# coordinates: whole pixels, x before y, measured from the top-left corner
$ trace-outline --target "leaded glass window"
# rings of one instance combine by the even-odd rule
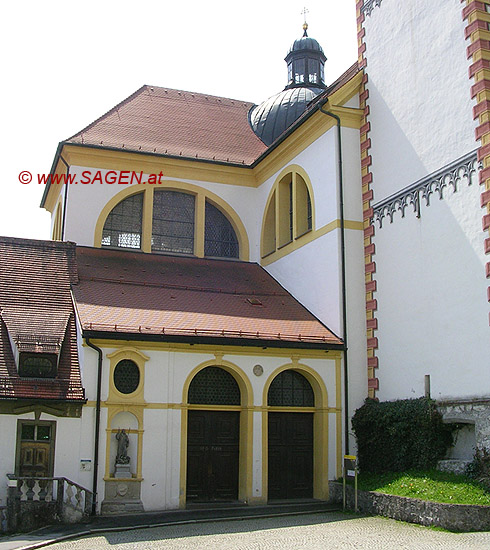
[[[212,366],[202,369],[193,379],[190,385],[188,395],[188,403],[193,404],[233,405],[240,405],[240,389],[234,377],[228,372],[221,368]]]
[[[119,362],[114,369],[114,384],[116,388],[120,393],[127,394],[133,393],[138,387],[140,380],[140,373],[139,368],[135,362],[128,359],[126,359]]]
[[[51,441],[51,424],[39,424],[39,425],[32,423],[22,423],[21,426],[21,441]]]
[[[106,220],[103,230],[101,245],[106,246],[137,249],[141,247],[142,221],[143,199],[143,193],[138,193],[125,199],[113,208]]]
[[[152,250],[158,251],[190,254],[194,254],[194,229],[195,207],[195,196],[175,191],[166,190],[154,192],[153,219],[152,242]]]
[[[239,258],[239,249],[238,240],[231,224],[224,214],[216,207],[206,201],[205,208],[205,255],[208,256],[232,258]]]
[[[276,377],[271,384],[268,393],[268,406],[275,406],[314,407],[314,395],[312,387],[306,378],[298,372],[293,370],[285,370]]]
[[[19,359],[19,375],[22,377],[49,378],[54,378],[57,374],[57,356],[54,354],[32,353],[21,352]]]

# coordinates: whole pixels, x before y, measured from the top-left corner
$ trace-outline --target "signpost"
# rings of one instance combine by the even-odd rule
[[[356,513],[358,510],[357,479],[358,470],[357,465],[357,457],[353,455],[344,455],[343,466],[343,509],[345,512],[346,506],[346,483],[348,478],[354,479],[354,498],[355,500],[354,509]]]

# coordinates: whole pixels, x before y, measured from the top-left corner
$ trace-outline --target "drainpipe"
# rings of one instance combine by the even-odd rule
[[[63,157],[60,155],[60,159],[66,167],[67,171],[67,176],[65,182],[65,192],[63,206],[62,226],[61,235],[61,241],[64,241],[65,225],[66,213],[67,199],[69,183],[68,182],[68,178],[70,171],[70,167]]]
[[[86,344],[98,353],[98,364],[96,406],[95,430],[94,441],[94,459],[93,482],[92,490],[93,496],[91,515],[96,516],[97,492],[98,464],[99,456],[100,417],[101,403],[101,388],[102,366],[102,360],[103,356],[102,351],[99,347],[90,342],[89,338],[85,338]]]
[[[342,156],[341,121],[340,117],[329,111],[323,109],[323,104],[318,111],[336,120],[337,127],[338,149],[338,184],[340,215],[340,234],[341,256],[341,275],[342,297],[343,336],[345,348],[344,357],[344,421],[345,454],[349,455],[349,416],[348,407],[349,403],[348,384],[347,333],[347,317],[346,294],[345,240],[344,208],[343,187]]]

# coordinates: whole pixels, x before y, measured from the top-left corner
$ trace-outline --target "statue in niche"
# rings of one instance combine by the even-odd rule
[[[130,458],[127,454],[127,450],[129,445],[129,437],[124,429],[119,429],[116,435],[117,445],[117,451],[115,463],[116,465],[121,464],[125,465],[130,463]]]

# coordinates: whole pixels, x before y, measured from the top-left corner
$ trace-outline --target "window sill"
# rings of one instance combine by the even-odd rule
[[[280,250],[286,247],[292,243],[294,241],[292,240],[291,240],[287,242],[279,246],[278,246],[277,250]]]
[[[298,234],[295,238],[295,240],[297,240],[308,234],[312,232],[312,230],[311,228],[307,230],[299,235]]]

